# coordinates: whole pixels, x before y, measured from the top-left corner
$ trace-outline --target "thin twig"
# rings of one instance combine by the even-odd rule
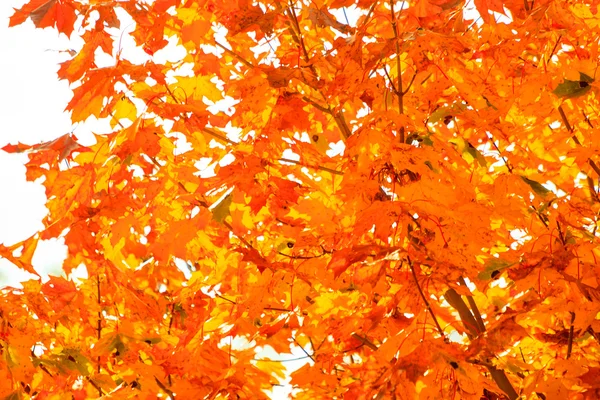
[[[369,347],[371,350],[376,351],[378,350],[378,347],[366,337],[366,334],[364,337],[356,333],[352,333],[351,336],[362,343],[362,345]]]
[[[563,233],[562,230],[560,223],[559,223],[557,219],[556,223],[559,234],[559,237],[563,246],[566,245],[566,238]]]
[[[232,50],[229,49],[222,44],[215,40],[215,44],[222,49],[227,53],[231,55],[235,58],[236,58],[245,65],[250,68],[254,68],[253,64],[246,60],[241,56]]]
[[[404,114],[403,94],[402,77],[402,72],[400,56],[399,38],[397,28],[397,24],[396,17],[394,9],[394,0],[390,1],[392,23],[392,27],[394,32],[394,36],[397,65],[397,81],[396,92],[398,99],[398,108],[399,114]],[[405,129],[402,125],[399,132],[399,138],[401,143],[405,143]]]
[[[309,354],[303,347],[303,346],[300,345],[295,337],[293,337],[294,342],[295,342],[306,355],[308,357],[314,362],[315,362],[315,359],[313,358],[314,352],[314,347],[313,350],[313,355]]]
[[[88,376],[86,378],[91,385],[95,388],[96,388],[99,394],[99,396],[103,396],[104,394],[104,393],[100,386],[95,382]]]
[[[553,48],[547,60],[546,65],[550,62],[553,55],[558,45],[559,44],[562,37],[562,35],[559,35],[559,36],[556,43]]]
[[[310,358],[312,359],[312,356],[310,355],[306,356],[300,357],[295,358],[279,360],[265,359],[253,359],[253,361],[262,362],[277,362],[279,363],[296,361],[305,359]]]
[[[501,151],[495,142],[494,139],[493,134],[492,136],[490,132],[490,140],[495,149],[497,150],[500,156],[504,162],[510,174],[511,173],[512,175],[513,172],[512,167],[509,163],[507,158],[503,155]]]
[[[337,175],[343,176],[344,174],[343,172],[331,169],[326,167],[320,166],[314,166],[302,163],[302,162],[285,158],[280,158],[279,161],[282,162],[292,163],[295,164],[308,168],[318,169],[327,172]]]
[[[438,330],[445,342],[447,340],[441,327],[436,317],[434,312],[431,307],[428,300],[424,294],[421,288],[416,274],[415,269],[411,260],[409,256],[407,260],[411,270],[413,278],[417,287],[421,297],[424,302],[426,307],[431,315]]]
[[[323,254],[311,256],[306,256],[292,255],[286,254],[282,252],[278,251],[277,253],[282,256],[287,257],[291,259],[305,260],[319,258],[323,256],[325,255]]]
[[[574,324],[575,316],[576,316],[574,312],[570,312],[571,316],[571,320],[570,324],[568,342],[566,359],[569,359],[571,355],[572,351],[573,340],[574,332]]]
[[[598,197],[598,193],[596,190],[595,186],[594,181],[590,176],[586,176],[586,180],[590,191],[591,200],[593,201],[600,202],[600,198]]]
[[[372,14],[374,10],[378,3],[378,0],[375,0],[371,6],[366,16],[362,25],[362,26],[358,29],[362,31],[366,26],[369,21]]]
[[[175,394],[169,389],[155,376],[155,381],[161,390],[163,391],[173,400],[175,399]]]
[[[233,141],[211,129],[206,127],[200,129],[202,130],[202,131],[220,140],[233,145],[238,144],[237,142]]]
[[[236,302],[221,295],[217,294],[216,293],[216,297],[220,298],[235,305],[237,305],[237,302]]]
[[[331,114],[331,110],[328,108],[323,106],[306,96],[302,96],[302,99],[324,113]]]
[[[102,328],[101,321],[102,317],[101,310],[102,306],[101,305],[101,298],[100,277],[97,273],[97,297],[98,311],[97,316],[98,314],[97,325],[97,335],[98,343],[101,339],[101,332]],[[90,378],[89,380],[92,384],[98,391],[99,396],[103,396],[102,389],[97,385]],[[97,373],[99,374],[101,371],[100,357],[98,354],[97,359]]]
[[[384,66],[383,70],[391,86],[393,93],[397,95],[401,95],[399,91],[397,89],[387,69],[387,66]]]
[[[402,93],[403,96],[407,94],[411,87],[417,75],[417,71],[415,69],[415,73],[413,75],[406,88]]]
[[[562,120],[566,127],[568,131],[572,134],[574,133],[573,129],[569,122],[565,113],[562,107],[562,105],[558,105],[558,110]],[[577,143],[575,144],[581,145],[581,144],[578,139],[574,136],[573,135],[573,140]]]
[[[590,128],[594,129],[594,127],[588,116],[586,115],[585,111],[582,110],[582,113],[586,122]]]

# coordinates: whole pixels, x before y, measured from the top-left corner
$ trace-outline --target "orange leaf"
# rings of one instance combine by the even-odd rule
[[[18,267],[32,274],[39,276],[31,263],[34,254],[38,244],[39,236],[35,234],[35,236],[9,247],[0,244],[0,256],[11,262]],[[21,254],[16,256],[14,254],[17,251]]]

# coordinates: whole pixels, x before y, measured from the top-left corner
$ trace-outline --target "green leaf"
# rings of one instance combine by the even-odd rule
[[[508,268],[515,264],[498,258],[491,258],[486,261],[484,270],[479,273],[478,279],[483,280],[488,280],[492,279],[495,275],[505,269]]]
[[[559,97],[566,98],[573,98],[581,96],[587,93],[591,88],[591,83],[594,82],[594,79],[584,73],[580,73],[580,81],[565,80],[557,86],[553,93]]]
[[[232,202],[232,193],[229,193],[226,197],[221,200],[212,210],[212,215],[214,220],[221,223],[231,214],[229,208]]]
[[[534,180],[521,176],[521,179],[530,186],[535,193],[543,197],[545,197],[552,192],[549,191],[551,190],[546,189],[543,185],[538,182]]]

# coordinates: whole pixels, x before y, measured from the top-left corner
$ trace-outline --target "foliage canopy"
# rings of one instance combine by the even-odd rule
[[[298,399],[502,399],[600,399],[600,308],[598,231],[600,204],[598,185],[600,141],[594,132],[600,121],[596,75],[599,57],[600,19],[597,0],[416,0],[394,3],[376,0],[247,1],[211,0],[100,1],[32,0],[11,16],[11,27],[30,19],[39,28],[51,27],[68,36],[79,35],[85,43],[57,72],[72,85],[73,96],[67,108],[75,125],[92,118],[109,121],[113,132],[94,135],[94,144],[84,146],[71,134],[37,145],[11,144],[5,152],[28,152],[27,179],[44,184],[48,200],[44,231],[15,246],[0,246],[0,255],[35,275],[31,260],[39,240],[62,237],[68,248],[63,277],[25,281],[20,289],[4,288],[0,302],[0,395],[10,398],[120,398],[154,398],[158,395],[187,399],[262,398],[284,376],[285,364],[259,358],[256,348],[270,346],[280,354],[301,345],[309,362],[290,375]],[[77,281],[68,277],[75,268],[85,268],[88,277]],[[177,60],[167,58],[174,46],[186,49]],[[120,47],[124,35],[135,39],[136,48]]]

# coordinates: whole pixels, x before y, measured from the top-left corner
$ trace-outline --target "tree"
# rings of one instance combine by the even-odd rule
[[[92,117],[110,121],[113,132],[95,135],[95,144],[83,147],[71,133],[39,145],[7,145],[4,152],[28,152],[27,178],[45,185],[49,211],[44,230],[16,246],[0,246],[0,255],[35,275],[31,262],[38,241],[62,236],[68,248],[63,277],[23,282],[23,289],[3,288],[0,309],[0,394],[7,398],[93,398],[109,394],[114,398],[262,398],[285,374],[285,363],[258,357],[256,348],[267,346],[282,354],[299,345],[310,362],[290,375],[298,399],[518,399],[599,399],[600,309],[598,229],[600,208],[597,69],[599,57],[600,19],[597,0],[474,0],[474,8],[460,0],[418,0],[395,3],[375,0],[279,1],[156,0],[152,2],[32,0],[11,16],[11,27],[30,19],[39,28],[51,27],[68,36],[81,35],[84,47],[58,69],[58,76],[72,83],[73,98],[66,107],[76,125]],[[119,43],[128,34],[146,54],[144,59]],[[167,61],[164,48],[185,47],[182,59]],[[68,277],[74,268],[85,268],[89,278],[77,281]],[[130,18],[136,23],[127,28],[119,25]]]

